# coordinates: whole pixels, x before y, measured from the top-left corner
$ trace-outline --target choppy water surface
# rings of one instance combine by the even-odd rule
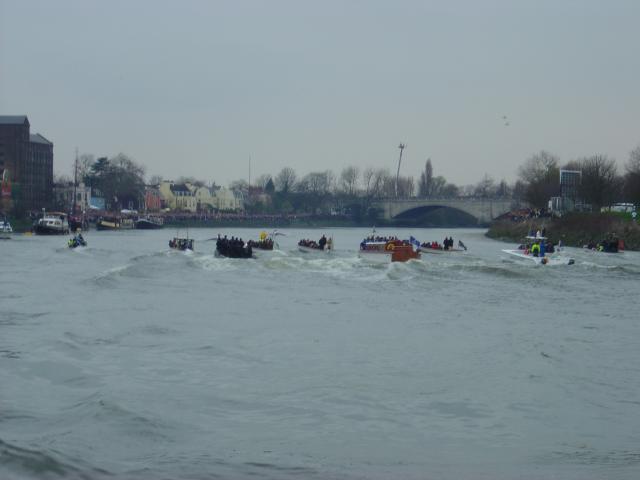
[[[213,254],[215,230],[194,230],[196,253],[170,252],[166,244],[173,231],[88,232],[89,248],[69,251],[62,237],[19,237],[0,243],[0,478],[177,479],[239,478],[578,479],[640,479],[640,335],[637,292],[640,285],[640,254],[627,252],[618,256],[570,250],[576,265],[545,267],[510,260],[499,250],[510,245],[485,239],[481,230],[417,230],[388,232],[432,241],[450,234],[468,244],[467,255],[427,256],[421,261],[373,267],[356,258],[358,245],[366,229],[326,229],[334,236],[337,250],[334,256],[299,254],[294,247],[300,237],[318,238],[323,231],[288,230],[278,241],[281,249],[252,260],[216,259]],[[258,230],[227,230],[223,232],[257,239]]]

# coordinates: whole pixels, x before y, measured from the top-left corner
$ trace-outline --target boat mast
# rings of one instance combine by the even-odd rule
[[[397,199],[398,197],[399,191],[398,189],[399,175],[401,163],[402,155],[403,151],[405,147],[405,144],[401,143],[400,143],[399,147],[400,151],[399,159],[398,163],[396,179],[395,186],[395,195]]]

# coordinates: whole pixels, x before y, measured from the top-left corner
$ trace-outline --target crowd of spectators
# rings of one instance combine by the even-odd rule
[[[521,222],[531,220],[531,219],[548,218],[552,216],[550,211],[548,209],[540,208],[525,208],[522,209],[511,211],[505,214],[500,217],[502,219],[507,219],[514,222]]]

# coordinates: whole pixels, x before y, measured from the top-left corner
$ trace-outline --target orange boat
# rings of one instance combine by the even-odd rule
[[[415,249],[413,245],[408,241],[395,239],[386,239],[364,240],[360,245],[359,257],[375,263],[405,262],[412,259],[421,259],[420,251]]]

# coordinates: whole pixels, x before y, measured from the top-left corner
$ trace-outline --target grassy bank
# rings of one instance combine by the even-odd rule
[[[519,242],[532,229],[537,230],[545,228],[547,237],[556,244],[560,239],[567,246],[581,247],[591,242],[598,242],[606,238],[610,234],[614,234],[624,241],[626,250],[640,250],[640,228],[637,223],[623,216],[607,213],[580,214],[576,213],[557,218],[549,218],[531,219],[523,222],[497,221],[491,225],[486,235],[491,238],[506,241]]]

